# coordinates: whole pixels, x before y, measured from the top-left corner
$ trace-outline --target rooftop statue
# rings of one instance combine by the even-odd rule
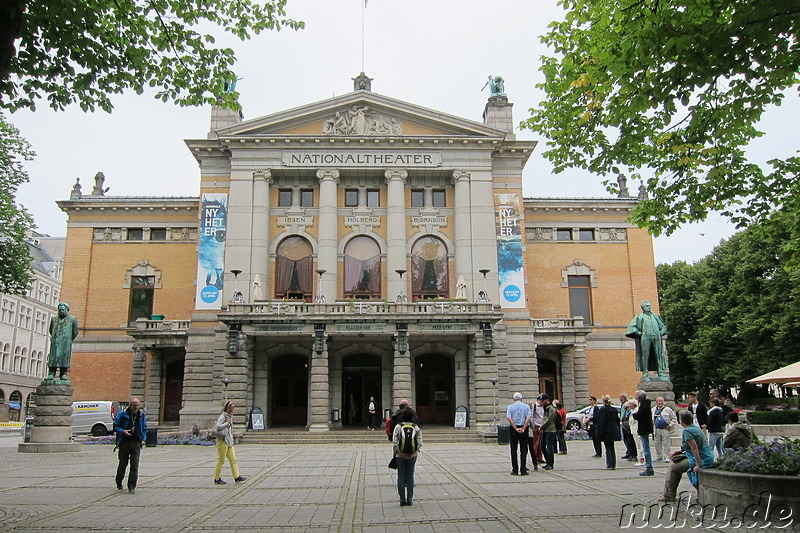
[[[506,96],[504,88],[504,81],[502,76],[495,76],[489,75],[487,83],[483,86],[484,90],[488,84],[490,91],[490,96]]]

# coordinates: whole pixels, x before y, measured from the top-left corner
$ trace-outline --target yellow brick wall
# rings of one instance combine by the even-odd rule
[[[73,352],[69,377],[74,390],[73,401],[87,401],[91,400],[114,401],[128,401],[131,393],[130,387],[134,354],[132,350],[125,353],[101,353]]]

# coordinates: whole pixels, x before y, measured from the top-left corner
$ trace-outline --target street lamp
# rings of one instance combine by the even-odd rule
[[[487,281],[486,277],[490,270],[488,269],[481,269],[478,271],[482,274],[484,282],[484,291],[479,291],[478,296],[478,302],[490,302],[487,285]]]
[[[493,386],[493,416],[492,423],[493,427],[497,427],[497,409],[496,388],[497,378],[493,376],[490,380]]]
[[[323,293],[322,286],[322,278],[326,271],[325,269],[317,269],[316,272],[319,276],[317,295],[315,298],[315,303],[326,303],[325,297]]]
[[[230,271],[234,276],[234,290],[232,299],[230,301],[234,303],[243,303],[244,301],[243,294],[238,291],[238,275],[242,273],[242,270],[238,269],[233,269]]]
[[[230,381],[228,378],[224,378],[221,380],[224,387],[224,399],[226,402],[228,398],[227,391]]]
[[[406,269],[398,269],[394,271],[399,275],[400,279],[400,291],[396,299],[396,303],[407,303],[408,300],[404,292],[403,276],[406,272]]]

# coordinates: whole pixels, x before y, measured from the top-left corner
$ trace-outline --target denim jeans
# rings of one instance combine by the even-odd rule
[[[556,437],[556,432],[543,432],[542,445],[542,449],[545,461],[548,466],[552,467],[554,464],[554,460]]]
[[[716,448],[718,458],[722,457],[724,453],[723,447],[723,443],[724,433],[708,432],[708,444],[712,451]]]
[[[567,449],[565,435],[565,431],[563,430],[557,432],[557,448],[559,453],[566,453]]]
[[[397,457],[397,487],[401,502],[406,502],[411,503],[413,500],[414,487],[415,483],[414,477],[416,456],[411,459],[406,459],[399,455]]]
[[[645,461],[645,465],[646,471],[653,471],[651,452],[650,447],[649,435],[639,435],[642,451]]]

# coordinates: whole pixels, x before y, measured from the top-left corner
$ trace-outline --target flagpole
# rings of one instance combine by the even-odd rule
[[[362,39],[361,54],[361,72],[364,72],[364,62],[365,52],[364,54],[365,46],[365,11],[368,0],[364,0],[362,7],[362,26],[361,30],[362,36],[361,34]]]

